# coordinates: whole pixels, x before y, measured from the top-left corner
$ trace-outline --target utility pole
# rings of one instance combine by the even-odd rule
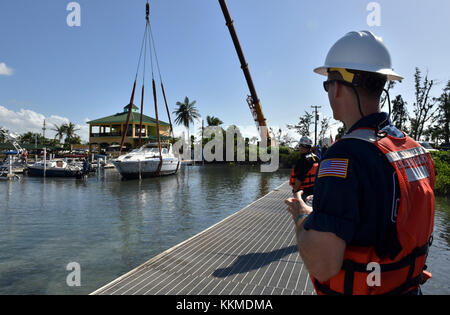
[[[42,127],[43,133],[43,137],[45,142],[45,136],[46,126],[46,122],[44,118],[43,129]]]
[[[317,146],[317,128],[319,117],[318,113],[318,109],[322,108],[320,107],[322,106],[310,106],[314,109],[315,117],[315,135],[314,146]]]
[[[202,118],[202,129],[201,142],[201,146],[202,162],[203,167],[204,165],[204,157],[203,146],[204,130],[204,121]]]

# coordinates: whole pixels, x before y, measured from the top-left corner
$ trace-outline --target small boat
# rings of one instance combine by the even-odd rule
[[[45,177],[74,177],[81,178],[83,175],[83,167],[79,165],[67,163],[67,162],[63,160],[55,159],[56,160],[51,160],[44,162],[45,161],[40,161],[28,167],[28,175],[33,176],[38,176],[43,177],[45,172]]]
[[[20,152],[14,151],[5,151],[7,152],[2,152],[9,158],[4,161],[0,163],[0,172],[7,172],[9,173],[11,169],[11,173],[23,173],[24,171],[27,167],[27,165],[24,159],[20,158]]]
[[[173,154],[172,147],[170,144],[165,143],[161,143],[161,157],[160,155],[159,148],[157,143],[150,143],[132,151],[113,160],[112,162],[118,171],[124,178],[131,179],[160,176],[177,174],[180,164],[180,159]],[[158,170],[162,159],[162,165],[158,173]]]

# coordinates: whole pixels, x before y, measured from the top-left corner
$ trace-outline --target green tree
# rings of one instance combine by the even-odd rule
[[[430,92],[434,85],[434,81],[428,79],[428,75],[426,75],[422,82],[422,75],[420,70],[416,67],[415,78],[415,95],[416,99],[414,105],[414,117],[410,118],[411,124],[411,137],[416,140],[420,140],[426,125],[434,120],[436,111],[435,109],[436,99],[431,97]]]
[[[425,141],[435,143],[435,145],[438,141],[441,135],[441,131],[439,127],[435,125],[436,126],[431,126],[425,130],[424,129],[423,136]]]
[[[338,128],[338,133],[335,138],[335,142],[336,141],[342,138],[346,134],[347,130],[344,123],[342,122],[341,121],[342,125],[342,126]]]
[[[175,104],[179,107],[172,113],[176,115],[175,122],[176,124],[181,125],[181,124],[185,126],[187,130],[188,134],[188,139],[190,138],[190,134],[189,129],[191,123],[194,123],[194,119],[197,119],[201,117],[196,107],[195,108],[196,100],[191,103],[188,97],[185,97],[185,98],[184,102],[178,102]]]
[[[283,131],[280,127],[277,131],[275,130],[271,127],[270,129],[270,133],[273,137],[273,139],[278,146],[288,147],[292,144],[296,142],[295,139],[290,136],[287,132],[283,132]]]
[[[395,81],[388,81],[388,82],[387,86],[385,90],[389,93],[395,86],[397,82]],[[386,93],[383,93],[380,101],[381,105],[382,110],[383,109],[388,98]],[[401,81],[400,82],[401,84]]]
[[[223,120],[222,122],[218,117],[213,116],[209,116],[209,114],[206,118],[206,119],[208,126],[219,126],[223,124]]]
[[[20,142],[29,144],[33,144],[37,142],[39,144],[44,144],[46,143],[46,139],[39,133],[28,132],[23,134],[20,137]]]
[[[76,125],[70,122],[67,124],[65,124],[62,126],[64,130],[66,136],[65,143],[68,144],[81,144],[81,142],[80,138],[75,132],[81,129],[77,128],[76,129]],[[75,142],[80,142],[80,143],[73,143]]]
[[[325,117],[324,116],[320,124],[320,131],[318,136],[319,140],[319,144],[323,145],[324,140],[327,136],[331,126],[331,118]]]
[[[305,115],[300,117],[299,119],[299,123],[295,125],[287,125],[288,129],[294,130],[301,136],[308,136],[309,138],[310,132],[310,127],[311,127],[314,116],[314,115],[309,113],[305,110]]]
[[[437,126],[439,133],[439,140],[443,140],[446,143],[450,143],[450,79],[443,91],[442,95],[437,99],[438,103],[438,113]]]
[[[56,126],[58,125],[54,124],[54,128],[52,128],[53,131],[57,131],[56,132],[54,139],[58,138],[60,144],[63,137],[66,133],[67,124],[63,124],[60,126]]]
[[[392,101],[392,118],[393,122],[398,129],[403,130],[406,128],[406,123],[409,117],[407,110],[407,102],[404,101],[401,95],[397,95],[395,99],[395,100]]]

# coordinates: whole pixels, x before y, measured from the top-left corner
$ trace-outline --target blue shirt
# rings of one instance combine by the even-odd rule
[[[327,150],[321,162],[325,167],[330,167],[329,172],[322,172],[315,181],[313,207],[314,211],[305,222],[304,226],[306,230],[313,230],[333,233],[350,245],[374,247],[378,256],[394,258],[400,252],[402,248],[397,238],[396,225],[396,209],[399,192],[398,180],[395,171],[383,153],[371,143],[356,139],[346,139],[336,143]],[[379,125],[382,130],[396,137],[404,137],[403,133],[393,126],[386,113],[377,113],[365,117],[358,122],[350,129],[349,133],[359,128],[375,128]],[[332,169],[333,165],[329,162],[337,161],[339,167],[346,166],[345,172],[341,173],[339,169]]]

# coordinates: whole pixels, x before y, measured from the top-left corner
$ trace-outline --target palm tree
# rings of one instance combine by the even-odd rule
[[[207,116],[206,120],[209,127],[210,126],[219,126],[223,124],[223,120],[222,122],[218,117],[211,116]]]
[[[65,130],[65,133],[66,137],[65,142],[69,144],[73,142],[71,141],[74,139],[80,138],[77,136],[75,132],[81,129],[78,128],[77,130],[76,125],[70,122],[68,124],[64,124],[63,126]]]
[[[176,115],[175,123],[179,125],[183,124],[186,128],[188,132],[188,139],[190,139],[190,136],[189,127],[191,123],[194,123],[194,119],[197,119],[201,117],[196,107],[195,108],[196,101],[190,102],[188,97],[185,97],[185,98],[184,102],[178,102],[175,104],[179,107],[172,113]]]
[[[41,144],[45,144],[45,140],[47,140],[39,133],[28,132],[23,134],[19,137],[19,141],[22,143],[33,144],[36,142]]]
[[[59,143],[61,143],[62,138],[66,132],[67,124],[63,124],[60,126],[56,126],[58,125],[54,124],[54,128],[52,128],[53,131],[57,131],[56,132],[54,139],[58,138],[59,139]]]

